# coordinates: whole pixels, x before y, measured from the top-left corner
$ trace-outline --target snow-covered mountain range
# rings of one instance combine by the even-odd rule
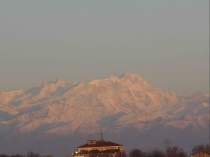
[[[88,138],[100,139],[100,129],[103,130],[105,140],[116,142],[124,145],[126,150],[130,150],[135,148],[150,149],[157,147],[161,148],[164,140],[170,140],[172,144],[177,145],[187,150],[198,144],[206,144],[209,140],[209,93],[196,93],[190,96],[186,96],[166,91],[162,89],[151,86],[147,81],[137,74],[127,73],[120,77],[112,76],[106,79],[89,81],[88,83],[69,83],[62,80],[58,80],[49,82],[43,82],[34,87],[17,91],[7,92],[0,92],[0,153],[24,153],[30,150],[37,152],[58,155],[70,154],[77,146],[85,143]]]

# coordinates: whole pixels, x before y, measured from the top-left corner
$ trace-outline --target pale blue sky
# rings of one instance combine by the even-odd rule
[[[209,89],[209,0],[73,0],[38,0],[34,1],[22,0],[15,1],[1,0],[0,3],[0,91],[9,91],[34,86],[40,82],[54,80],[58,78],[71,82],[86,82],[93,79],[102,79],[113,75],[117,76],[127,72],[133,72],[140,75],[150,82],[153,86],[180,93],[207,92]]]

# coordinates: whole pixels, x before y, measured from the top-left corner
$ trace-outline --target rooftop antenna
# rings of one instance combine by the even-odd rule
[[[101,133],[101,137],[100,141],[104,141],[103,136],[102,128],[101,130],[100,128]]]
[[[91,136],[91,127],[90,126],[88,132],[88,136],[89,140],[88,138],[89,141],[92,137]]]

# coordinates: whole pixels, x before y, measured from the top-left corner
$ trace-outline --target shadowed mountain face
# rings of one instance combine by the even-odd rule
[[[44,154],[60,155],[69,154],[78,146],[85,143],[88,138],[100,139],[100,129],[103,129],[105,140],[112,141],[124,145],[127,151],[135,148],[139,148],[147,150],[157,147],[162,148],[164,139],[169,139],[173,145],[178,145],[188,151],[194,146],[198,144],[207,144],[209,137],[209,94],[199,93],[189,96],[179,95],[175,93],[167,92],[159,88],[154,88],[144,79],[136,74],[127,73],[121,77],[113,76],[103,80],[94,80],[87,83],[68,83],[61,80],[57,80],[53,82],[45,82],[41,83],[35,87],[18,91],[4,92],[0,92],[0,137],[2,142],[0,143],[1,153],[5,153],[9,154],[16,153],[25,153],[30,150]]]

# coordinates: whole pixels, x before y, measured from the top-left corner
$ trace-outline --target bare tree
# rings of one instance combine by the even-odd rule
[[[40,157],[42,156],[38,153],[35,153],[31,151],[29,153],[28,151],[27,157]]]
[[[164,148],[166,149],[170,148],[172,143],[169,139],[165,139],[163,142]]]
[[[4,154],[0,154],[0,157],[10,157],[8,155]]]
[[[147,157],[165,157],[165,155],[163,151],[157,149],[153,149],[155,150],[150,151],[147,153]]]
[[[129,157],[146,157],[146,153],[138,149],[133,149],[135,150],[131,150],[129,153]]]
[[[16,154],[14,155],[10,156],[12,157],[26,157],[24,155]]]
[[[165,156],[168,157],[187,157],[187,153],[185,152],[184,151],[184,150],[176,146],[172,147],[168,147],[165,152]]]
[[[127,155],[125,151],[123,151],[122,156],[123,157],[127,157]]]

